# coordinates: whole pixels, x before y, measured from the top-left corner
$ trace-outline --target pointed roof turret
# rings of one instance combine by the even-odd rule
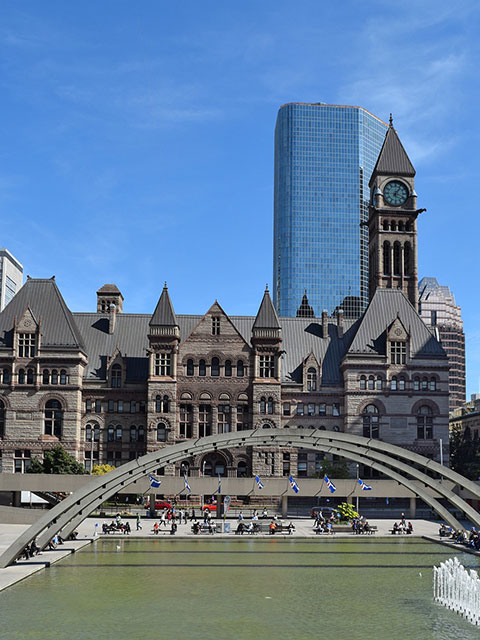
[[[297,310],[296,317],[307,318],[314,318],[315,314],[312,307],[309,303],[306,291],[304,292],[300,306]]]
[[[168,292],[167,283],[165,282],[163,290],[156,307],[153,315],[149,323],[150,327],[155,326],[159,326],[178,327],[178,325],[171,300]]]
[[[390,124],[385,136],[385,139],[370,180],[369,187],[373,182],[375,175],[394,175],[411,177],[415,176],[415,170],[402,144],[394,127],[392,118],[390,116]]]
[[[270,296],[268,285],[266,287],[263,298],[253,325],[253,329],[271,329],[280,330],[281,328],[278,317]]]

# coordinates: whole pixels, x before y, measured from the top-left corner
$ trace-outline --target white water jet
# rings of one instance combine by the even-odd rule
[[[439,567],[434,567],[433,584],[433,590],[434,600],[444,606],[458,613],[464,617],[470,622],[475,625],[480,626],[480,579],[476,571],[472,570],[468,571],[459,561],[456,557],[441,563]]]

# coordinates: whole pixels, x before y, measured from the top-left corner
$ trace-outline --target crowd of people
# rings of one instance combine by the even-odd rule
[[[368,534],[372,532],[372,529],[368,521],[362,516],[361,517],[353,519],[352,524],[352,532],[359,535],[364,534]]]
[[[473,526],[470,531],[462,530],[456,530],[444,524],[441,524],[439,532],[440,537],[448,537],[454,542],[475,550],[476,551],[480,551],[480,532]]]

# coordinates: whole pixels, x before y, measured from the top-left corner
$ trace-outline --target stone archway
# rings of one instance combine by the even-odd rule
[[[119,490],[158,468],[167,464],[172,464],[188,457],[230,448],[250,446],[292,446],[330,452],[377,469],[409,489],[433,508],[443,519],[456,528],[460,526],[458,522],[436,499],[431,497],[422,486],[430,487],[453,505],[465,512],[472,522],[480,527],[480,515],[465,502],[439,481],[411,466],[415,464],[450,480],[480,499],[480,487],[457,473],[431,460],[402,448],[377,440],[341,433],[293,428],[245,431],[221,434],[183,442],[145,455],[116,469],[105,476],[92,479],[87,485],[70,496],[49,511],[18,538],[0,557],[0,567],[5,567],[14,562],[25,546],[38,537],[40,546],[44,547],[52,536],[61,530],[66,535],[102,503]]]

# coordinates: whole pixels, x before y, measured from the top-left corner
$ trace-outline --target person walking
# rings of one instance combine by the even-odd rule
[[[141,518],[140,514],[137,514],[136,519],[136,529],[137,531],[142,530],[141,522]]]

